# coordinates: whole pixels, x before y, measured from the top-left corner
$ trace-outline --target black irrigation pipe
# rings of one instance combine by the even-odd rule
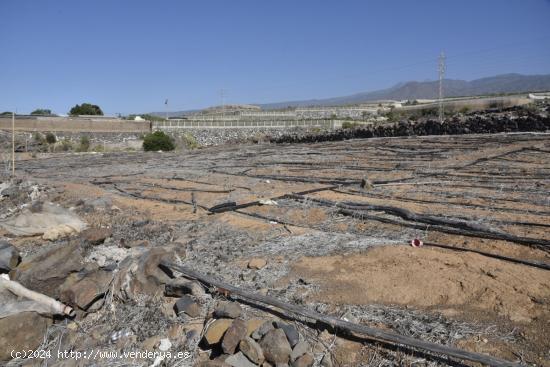
[[[233,173],[214,170],[211,172],[215,173],[243,177],[262,179],[267,179],[274,180],[291,182],[314,183],[322,184],[343,185],[348,185],[359,184],[363,181],[358,179],[354,180],[340,179],[318,178],[315,177],[311,178],[307,178],[292,176],[285,176],[263,175],[250,175],[239,173]],[[380,184],[397,183],[402,182],[416,178],[414,177],[406,177],[402,178],[393,180],[380,180],[371,182],[374,184]]]
[[[463,252],[470,252],[482,255],[488,257],[515,263],[538,268],[546,270],[550,270],[550,264],[538,261],[526,260],[504,256],[487,252],[474,249],[467,248],[456,246],[447,245],[435,243],[425,242],[424,241],[423,246],[440,248]]]
[[[423,242],[423,246],[430,247],[435,247],[457,251],[464,252],[469,252],[479,254],[483,256],[496,259],[510,262],[546,270],[550,270],[550,264],[538,261],[534,261],[526,260],[495,254],[489,252],[452,245],[447,245],[427,242]],[[326,232],[324,229],[311,226],[306,226],[275,218],[266,216],[260,214],[241,211],[239,210],[234,210],[237,213],[255,218],[290,226],[311,229]],[[410,246],[408,242],[403,243]]]
[[[539,191],[527,189],[523,189],[510,187],[499,187],[498,185],[511,184],[506,182],[494,182],[486,180],[470,181],[472,180],[464,180],[464,184],[459,183],[447,185],[446,187],[452,187],[473,188],[486,189],[488,190],[499,191],[517,193],[540,194],[545,196],[546,192]],[[436,174],[425,173],[419,172],[415,173],[424,177],[436,176]],[[494,184],[494,186],[488,185],[483,184],[488,182]],[[467,184],[471,182],[473,184]],[[517,182],[512,182],[512,184],[515,183]],[[441,176],[444,174],[438,175]]]
[[[171,180],[180,181],[185,181],[200,184],[214,186],[218,186],[218,184],[215,184],[203,181],[194,180],[178,177],[175,176],[170,178],[164,178],[169,181]],[[239,188],[244,189],[249,191],[252,190],[248,187],[240,186],[234,186],[235,188]]]
[[[398,334],[384,330],[353,323],[334,317],[325,315],[303,307],[282,301],[273,297],[261,295],[229,284],[207,275],[197,272],[190,268],[178,265],[168,261],[161,261],[159,266],[180,272],[187,278],[194,279],[208,286],[212,286],[224,291],[234,298],[243,299],[256,306],[268,305],[277,308],[283,312],[286,317],[300,321],[304,319],[314,320],[318,323],[330,326],[334,328],[362,335],[372,339],[379,340],[394,345],[401,345],[411,348],[415,348],[427,352],[441,354],[460,359],[497,367],[517,367],[517,363],[501,360],[488,355],[470,352],[453,347],[425,341],[415,338]]]
[[[409,198],[398,196],[393,196],[380,194],[376,194],[357,191],[344,191],[337,189],[332,189],[333,192],[349,195],[365,197],[371,197],[381,199],[386,199],[398,201],[410,202],[424,204],[434,204],[458,206],[468,208],[475,208],[488,211],[494,210],[515,213],[519,213],[544,216],[550,215],[550,212],[543,212],[525,209],[517,209],[502,207],[492,207],[476,204],[472,204],[451,202],[445,203],[433,200],[429,200]],[[526,222],[513,222],[513,224],[527,225],[547,227],[550,227],[550,224],[545,224]],[[523,202],[519,200],[499,199],[493,199],[500,202],[501,200],[521,203]],[[501,223],[512,224],[512,221],[503,221],[495,220]],[[484,199],[480,195],[475,197],[477,198]],[[434,192],[430,192],[430,194],[434,194]]]
[[[226,190],[205,190],[193,188],[182,188],[166,186],[155,184],[141,182],[138,184],[147,187],[159,188],[162,189],[175,191],[192,192],[214,193],[230,193],[235,190],[234,189]]]
[[[316,202],[324,206],[339,208],[339,212],[346,215],[357,216],[364,218],[372,219],[388,223],[404,225],[414,228],[426,230],[430,228],[447,233],[483,238],[509,241],[524,245],[540,247],[548,251],[550,247],[550,240],[517,236],[502,232],[491,230],[475,223],[460,220],[443,218],[438,216],[418,214],[402,208],[378,205],[372,205],[361,203],[340,203],[328,200],[313,198],[309,198],[296,194],[291,194],[286,197],[297,200]],[[404,221],[365,214],[367,210],[383,211],[389,214],[400,217],[405,220],[423,223],[421,225]]]
[[[230,211],[234,211],[245,208],[253,206],[262,205],[258,199],[257,201],[247,202],[248,203],[238,204],[238,205],[234,202],[223,203],[212,207],[207,210],[212,214],[219,213]],[[297,195],[304,195],[333,189],[340,186],[335,185],[331,186],[311,189],[295,193]],[[271,200],[278,200],[287,198],[288,194],[283,195],[271,198]]]
[[[357,210],[339,209],[339,213],[357,218],[372,220],[390,224],[398,225],[425,231],[430,230],[457,235],[480,238],[503,240],[539,248],[545,251],[549,251],[549,241],[546,240],[518,237],[510,235],[500,236],[496,234],[473,231],[438,225],[418,224],[394,219],[371,215]]]
[[[320,178],[307,178],[291,176],[284,176],[262,175],[249,175],[241,173],[233,173],[215,170],[211,170],[214,173],[250,178],[263,179],[276,180],[281,181],[294,182],[311,183],[341,185],[358,184],[362,181],[359,180],[348,180]]]
[[[156,201],[168,203],[173,204],[179,204],[194,205],[192,204],[194,203],[183,200],[177,199],[168,199],[156,197],[150,197],[135,193],[122,189],[115,184],[113,184],[113,186],[116,190],[125,195],[136,198],[146,200]],[[204,210],[208,211],[208,208],[202,205],[198,204],[196,204],[196,206]]]

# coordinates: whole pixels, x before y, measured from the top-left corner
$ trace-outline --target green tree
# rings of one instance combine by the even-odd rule
[[[52,113],[50,109],[36,109],[30,113],[32,114],[30,115],[51,115]]]
[[[156,151],[160,150],[165,151],[170,151],[175,149],[175,145],[173,139],[168,135],[161,131],[157,131],[146,135],[143,140],[143,149],[146,151]]]
[[[103,112],[99,106],[87,103],[83,103],[80,105],[76,105],[72,108],[71,109],[69,113],[71,116],[84,115],[103,115]]]

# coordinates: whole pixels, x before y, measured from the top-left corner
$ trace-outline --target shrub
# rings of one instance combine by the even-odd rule
[[[44,136],[40,133],[39,132],[35,132],[33,136],[33,140],[37,143],[40,144],[44,144],[45,140]]]
[[[61,150],[65,152],[71,150],[72,150],[73,146],[72,142],[68,139],[66,138],[61,141],[61,147],[60,145]]]
[[[342,128],[345,129],[351,129],[356,127],[360,125],[359,124],[355,122],[346,121],[342,123]]]
[[[105,150],[103,145],[97,145],[92,148],[92,151],[97,152],[104,152]]]
[[[90,146],[90,139],[86,136],[82,136],[80,139],[80,143],[77,149],[77,151],[81,152],[85,152],[89,150]]]
[[[146,151],[156,151],[160,150],[165,151],[170,151],[175,149],[175,145],[173,139],[168,135],[161,131],[157,131],[146,135],[143,140],[143,149]]]
[[[194,136],[192,134],[188,133],[184,133],[184,134],[182,137],[182,139],[188,149],[195,149],[199,147],[200,146],[198,142]]]
[[[57,141],[56,137],[53,133],[49,132],[46,135],[46,142],[49,144],[55,144]]]

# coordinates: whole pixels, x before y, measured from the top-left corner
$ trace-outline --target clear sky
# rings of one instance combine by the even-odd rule
[[[27,113],[36,108],[48,108],[63,115],[76,103],[88,102],[100,105],[106,114],[163,111],[166,97],[171,111],[199,108],[221,104],[220,89],[226,89],[226,103],[263,103],[302,99],[333,97],[385,88],[402,81],[437,79],[437,55],[444,50],[448,56],[447,77],[467,80],[504,73],[542,74],[550,72],[550,0],[428,0],[424,1],[314,0],[194,0],[0,0],[0,111],[17,109],[18,113]]]

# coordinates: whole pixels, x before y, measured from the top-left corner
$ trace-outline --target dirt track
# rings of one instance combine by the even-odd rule
[[[136,153],[63,155],[46,159],[19,161],[19,173],[64,189],[61,200],[69,202],[83,198],[109,196],[124,212],[179,228],[197,222],[197,229],[184,235],[199,242],[189,260],[191,264],[224,277],[227,281],[269,290],[275,295],[312,305],[322,304],[329,313],[345,306],[361,307],[371,305],[409,309],[474,325],[479,324],[497,328],[458,340],[447,339],[467,349],[517,361],[519,355],[530,363],[548,365],[550,344],[544,336],[550,333],[550,271],[471,253],[429,248],[414,249],[405,245],[414,237],[431,242],[479,250],[520,259],[550,263],[549,243],[550,201],[550,136],[543,134],[519,134],[515,135],[478,135],[411,138],[386,138],[313,144],[219,147],[185,153]],[[268,267],[253,280],[237,278],[248,258],[259,256],[268,259]],[[277,205],[248,205],[234,211],[211,214],[205,209],[224,202],[248,203],[275,197]],[[456,224],[427,222],[403,217],[387,207],[409,210],[414,214],[454,220]],[[350,364],[360,363],[364,355],[353,352],[359,344],[342,345]],[[313,189],[319,190],[299,197],[281,196]],[[367,176],[373,187],[360,188],[360,183]],[[495,232],[509,235],[512,240],[495,239]],[[398,326],[378,322],[378,326],[394,328]],[[363,315],[362,322],[377,324]],[[193,214],[193,196],[198,210]]]

